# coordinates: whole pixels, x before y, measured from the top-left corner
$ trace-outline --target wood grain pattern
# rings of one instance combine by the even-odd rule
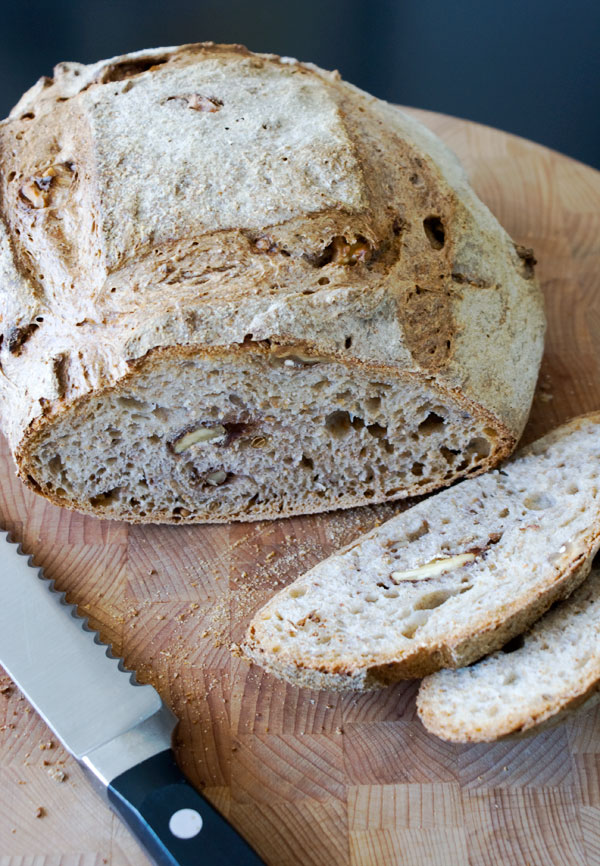
[[[398,504],[261,524],[202,527],[131,527],[63,512],[31,494],[17,480],[4,447],[0,452],[0,524],[14,531],[43,566],[143,680],[153,683],[181,720],[175,739],[180,763],[189,776],[273,866],[462,866],[600,864],[600,707],[581,714],[560,727],[523,740],[492,745],[457,746],[442,743],[426,733],[415,716],[415,683],[404,683],[376,694],[343,696],[296,690],[230,654],[230,644],[239,640],[252,613],[273,592],[343,544],[402,508]],[[475,187],[517,242],[534,247],[547,303],[549,328],[542,370],[525,439],[532,440],[573,415],[600,408],[600,175],[594,170],[525,140],[450,117],[416,111],[463,159]],[[0,678],[0,724],[0,866],[145,866],[147,860],[131,836],[92,791],[77,764],[62,750],[5,675]]]

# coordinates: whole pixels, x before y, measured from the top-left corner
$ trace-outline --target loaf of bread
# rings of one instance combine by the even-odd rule
[[[125,520],[176,522],[246,520],[327,510],[421,494],[492,467],[513,450],[528,414],[543,345],[544,314],[531,251],[515,245],[472,191],[457,160],[433,134],[403,113],[310,64],[210,43],[139,52],[89,66],[62,62],[24,96],[0,128],[1,418],[21,479],[58,505]]]
[[[283,679],[310,688],[363,689],[405,678],[422,676],[445,667],[463,667],[502,646],[539,618],[555,601],[569,595],[590,573],[591,559],[600,546],[600,412],[569,422],[520,452],[502,468],[442,491],[386,522],[339,553],[322,562],[272,598],[252,619],[244,649],[251,658]]]
[[[567,600],[560,603],[535,624],[520,640],[472,666],[453,671],[445,670],[426,678],[421,685],[417,699],[419,714],[426,727],[440,738],[456,742],[489,741],[557,723],[578,707],[595,703],[600,693],[600,569],[595,568],[579,589]]]

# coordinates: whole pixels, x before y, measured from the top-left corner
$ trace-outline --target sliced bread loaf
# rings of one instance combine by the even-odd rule
[[[600,545],[600,412],[573,420],[520,452],[501,469],[464,482],[427,499],[379,527],[311,570],[269,601],[251,622],[245,647],[247,655],[280,677],[311,688],[361,689],[396,680],[424,675],[445,667],[461,667],[498,648],[538,619],[555,600],[568,596],[589,574],[591,558]]]
[[[455,156],[430,131],[398,110],[308,63],[207,43],[139,52],[93,64],[61,63],[26,94],[0,127],[0,415],[21,479],[56,504],[107,517],[146,522],[253,520],[379,502],[432,490],[492,467],[511,453],[527,419],[543,346],[545,319],[531,251],[515,244],[473,192]]]
[[[489,741],[544,725],[555,723],[581,705],[592,701],[600,695],[600,568],[595,568],[579,589],[567,600],[560,603],[533,626],[522,639],[522,645],[513,651],[500,651],[472,666],[451,671],[445,669],[423,680],[417,699],[419,714],[425,726],[440,738],[456,742]]]

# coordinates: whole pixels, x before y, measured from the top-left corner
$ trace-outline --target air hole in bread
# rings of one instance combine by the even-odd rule
[[[111,489],[90,498],[90,504],[94,507],[101,507],[113,503],[119,499],[119,496],[123,488],[121,487],[116,487]]]
[[[454,462],[457,455],[461,452],[458,450],[451,449],[443,445],[439,449],[444,459],[448,464],[448,465],[452,466]]]
[[[574,495],[578,493],[579,492],[579,488],[575,483],[571,484],[567,487],[566,492],[569,495]]]
[[[425,419],[418,426],[418,430],[421,435],[428,435],[432,433],[440,432],[445,427],[446,419],[435,412],[430,412]]]
[[[314,461],[309,457],[303,454],[302,457],[300,464],[303,468],[306,468],[312,470],[314,467]]]
[[[372,247],[364,237],[360,236],[353,240],[348,240],[342,236],[335,236],[319,255],[307,254],[303,257],[316,267],[323,267],[330,264],[342,266],[353,266],[360,262],[365,262],[369,260],[372,254]]]
[[[387,427],[381,425],[377,423],[374,423],[366,426],[366,428],[368,433],[372,436],[379,439],[383,438],[387,433]]]
[[[449,590],[437,590],[429,593],[423,596],[415,603],[414,608],[416,610],[432,610],[439,607],[455,594],[455,593]]]
[[[416,476],[422,476],[423,474],[424,464],[417,461],[412,464],[411,473]]]
[[[54,473],[59,473],[63,468],[63,462],[59,454],[57,454],[48,461],[48,468]]]
[[[489,456],[491,448],[490,444],[487,439],[480,437],[476,437],[467,443],[466,453],[468,457],[475,456],[479,459],[482,459]]]
[[[98,78],[94,83],[104,84],[121,81],[154,69],[168,62],[171,56],[167,55],[162,57],[142,58],[124,61],[110,65],[102,70]]]
[[[423,220],[424,231],[431,247],[436,250],[439,250],[443,248],[445,243],[445,230],[441,218],[438,216],[430,216]]]
[[[122,408],[131,409],[149,409],[149,406],[145,403],[135,398],[125,396],[121,396],[116,399],[118,403]]]
[[[422,537],[428,533],[430,529],[429,525],[427,521],[423,521],[421,525],[416,529],[407,531],[406,536],[407,541],[412,543]]]
[[[349,432],[352,426],[351,416],[348,412],[340,410],[330,413],[325,420],[325,426],[329,433],[336,438],[341,438]]]
[[[365,400],[365,405],[367,409],[371,412],[375,413],[381,406],[381,396],[376,396],[374,397],[370,397]]]
[[[412,639],[414,636],[418,628],[418,624],[412,624],[404,627],[401,631],[402,636],[408,639]]]
[[[345,348],[348,349],[351,347],[352,343],[352,338],[351,336],[347,336],[345,339]]]

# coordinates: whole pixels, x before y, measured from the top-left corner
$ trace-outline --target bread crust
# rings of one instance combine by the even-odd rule
[[[541,293],[533,275],[531,255],[517,248],[471,189],[454,155],[428,130],[396,109],[314,66],[278,56],[253,54],[242,46],[199,44],[127,54],[88,66],[59,63],[53,79],[40,79],[0,125],[0,294],[2,321],[0,404],[1,421],[24,481],[62,506],[35,475],[30,458],[38,433],[66,412],[126,383],[162,353],[176,362],[190,351],[236,358],[249,344],[307,346],[318,354],[429,383],[457,405],[465,405],[494,431],[498,446],[478,466],[483,472],[513,450],[527,418],[542,350],[545,323]],[[238,520],[324,510],[307,502],[296,511],[260,510],[229,517]],[[347,507],[373,500],[345,496],[327,507]],[[172,515],[155,512],[148,520],[170,522]],[[338,266],[334,261],[344,243],[349,250]],[[211,521],[210,514],[198,513],[190,521]],[[440,479],[418,493],[450,482]],[[78,501],[77,510],[99,513]],[[146,521],[124,512],[127,521]]]

